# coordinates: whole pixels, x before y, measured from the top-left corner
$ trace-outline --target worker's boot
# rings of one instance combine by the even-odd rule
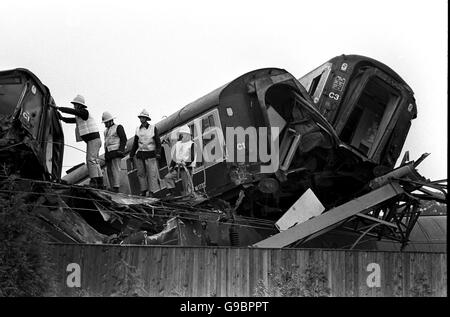
[[[147,196],[147,192],[145,189],[143,192],[142,190],[140,196],[142,196],[146,197]]]
[[[94,177],[90,178],[89,185],[89,186],[93,188],[97,188],[97,178]]]
[[[97,180],[97,188],[100,189],[104,189],[103,178],[104,177],[98,177],[96,178]]]
[[[113,192],[118,193],[119,191],[119,187],[113,187],[112,190]]]

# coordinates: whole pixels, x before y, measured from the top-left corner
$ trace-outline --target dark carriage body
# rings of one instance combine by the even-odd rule
[[[55,104],[49,90],[33,73],[26,69],[19,68],[0,72],[0,161],[2,165],[2,173],[7,176],[12,174],[35,179],[58,180],[61,176],[64,147],[64,137],[60,121],[55,110],[51,105]]]

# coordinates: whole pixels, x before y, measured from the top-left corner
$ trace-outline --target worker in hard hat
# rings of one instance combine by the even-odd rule
[[[177,131],[181,139],[175,143],[171,150],[171,162],[169,166],[169,172],[166,176],[165,179],[167,187],[172,194],[175,187],[175,180],[181,178],[182,184],[182,195],[190,195],[194,193],[194,186],[192,181],[193,169],[196,163],[196,153],[195,144],[191,139],[191,130],[186,124]]]
[[[86,151],[86,163],[90,179],[90,186],[98,188],[103,188],[103,177],[101,168],[99,162],[99,152],[101,145],[101,141],[98,127],[96,122],[87,109],[85,98],[81,95],[77,95],[71,102],[75,108],[61,107],[54,107],[58,110],[65,113],[74,115],[76,117],[70,118],[60,116],[60,119],[66,123],[76,124],[75,132],[76,136],[76,141],[79,142],[83,141],[87,144]]]
[[[130,152],[130,156],[136,167],[142,196],[148,196],[152,197],[154,193],[160,190],[158,161],[160,157],[161,149],[161,143],[158,131],[155,126],[150,124],[151,119],[147,110],[143,109],[138,116],[140,120],[141,124],[136,130],[134,141]]]
[[[107,175],[110,187],[113,192],[119,192],[120,184],[120,166],[121,160],[124,156],[125,148],[127,142],[127,138],[124,129],[122,125],[114,123],[115,116],[114,118],[111,113],[105,111],[102,115],[102,123],[104,123],[105,127],[104,135],[105,159]]]

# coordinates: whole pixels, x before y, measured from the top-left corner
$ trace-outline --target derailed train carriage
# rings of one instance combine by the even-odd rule
[[[167,172],[167,167],[170,160],[170,147],[176,140],[176,132],[183,124],[189,126],[201,158],[194,171],[193,182],[197,191],[234,203],[240,193],[245,194],[237,213],[276,220],[310,187],[326,208],[338,205],[370,190],[368,182],[392,169],[400,154],[412,120],[416,117],[416,107],[412,90],[395,72],[385,65],[367,57],[352,55],[342,55],[331,60],[298,80],[285,70],[274,68],[256,70],[243,75],[184,107],[156,125],[163,139],[164,149],[159,163],[161,179]],[[135,194],[139,192],[136,174],[126,156],[122,161],[123,173],[121,191]],[[82,184],[87,181],[87,171],[85,165],[72,170],[63,179],[69,183]],[[214,160],[208,159],[205,149],[214,141]],[[259,132],[261,128],[269,128],[267,135],[256,134],[257,142],[252,133],[255,129]],[[235,133],[231,138],[226,128],[235,132],[240,129],[244,136]],[[268,149],[266,153],[262,153],[258,147],[265,143]],[[271,161],[267,162],[267,153],[272,154]],[[165,196],[164,188],[158,195]],[[273,144],[279,144],[279,149],[274,148]]]
[[[58,114],[52,106],[55,104],[49,90],[33,73],[26,69],[19,68],[0,72],[0,159],[1,167],[0,176],[7,176],[14,175],[26,178],[45,180],[59,180],[61,176],[64,147],[64,136]]]

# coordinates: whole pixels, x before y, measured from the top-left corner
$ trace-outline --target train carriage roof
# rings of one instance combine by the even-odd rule
[[[233,85],[237,85],[238,87],[242,87],[248,83],[249,79],[253,79],[265,74],[278,73],[276,74],[288,73],[286,70],[277,68],[262,68],[247,73],[240,76],[233,80],[185,106],[165,119],[157,123],[156,125],[160,134],[166,133],[168,131],[193,117],[197,116],[215,106],[219,104],[222,93]]]
[[[48,87],[44,85],[36,75],[29,70],[24,68],[17,68],[15,69],[0,71],[0,78],[3,77],[8,77],[21,76],[25,75],[25,77],[31,78],[39,88],[44,94],[50,94],[50,91]]]
[[[365,56],[359,55],[348,55],[342,54],[344,55],[337,56],[328,61],[332,63],[347,61],[354,63],[359,67],[364,66],[373,66],[380,69],[387,74],[393,78],[399,83],[405,86],[406,89],[412,94],[414,94],[412,90],[406,82],[392,69],[388,66],[374,59]]]

